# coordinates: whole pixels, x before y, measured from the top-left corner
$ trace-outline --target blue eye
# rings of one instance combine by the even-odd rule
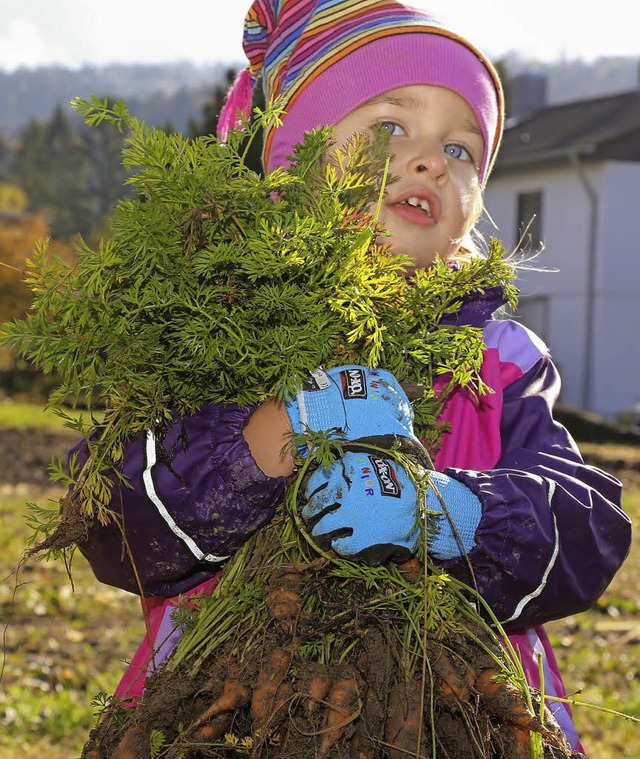
[[[459,160],[468,161],[473,161],[472,157],[470,153],[467,149],[460,145],[453,143],[445,145],[444,151],[447,155],[455,159]]]
[[[404,130],[400,125],[395,122],[391,121],[381,121],[377,125],[389,132],[390,136],[399,136],[404,134]]]

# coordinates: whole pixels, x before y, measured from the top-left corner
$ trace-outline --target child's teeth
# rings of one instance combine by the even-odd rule
[[[429,204],[426,200],[415,197],[409,197],[405,202],[410,205],[414,207],[420,207],[429,214],[430,208]]]

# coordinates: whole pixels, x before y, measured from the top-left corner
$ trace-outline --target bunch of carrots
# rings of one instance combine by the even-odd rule
[[[83,754],[84,759],[212,758],[249,756],[253,759],[299,759],[303,757],[367,759],[445,758],[567,759],[574,756],[543,697],[527,686],[514,652],[508,653],[498,638],[494,623],[486,623],[475,609],[481,602],[471,591],[432,566],[428,560],[415,558],[401,566],[366,567],[329,555],[313,545],[297,515],[297,487],[291,488],[281,512],[229,561],[214,595],[196,601],[196,608],[180,608],[175,619],[186,628],[177,651],[148,681],[144,696],[135,707],[116,703],[91,733]]]

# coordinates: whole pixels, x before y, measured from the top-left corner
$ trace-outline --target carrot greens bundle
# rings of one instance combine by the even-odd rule
[[[328,127],[308,134],[289,167],[261,176],[244,164],[248,147],[264,124],[281,118],[277,108],[256,115],[246,127],[230,134],[224,145],[211,136],[192,139],[150,128],[129,114],[121,101],[113,106],[94,98],[73,103],[90,125],[109,120],[127,133],[123,157],[133,195],[119,202],[113,215],[111,235],[93,248],[80,239],[72,265],[49,256],[43,240],[29,263],[28,281],[34,293],[33,308],[25,318],[0,327],[0,340],[43,371],[60,378],[49,403],[90,441],[91,457],[77,481],[83,513],[105,520],[110,484],[107,474],[119,463],[125,438],[151,428],[159,439],[170,420],[192,413],[206,403],[254,404],[291,391],[310,370],[350,363],[385,367],[400,380],[419,381],[426,391],[414,404],[417,429],[431,449],[437,447],[439,433],[435,421],[452,388],[467,386],[480,393],[487,391],[479,377],[483,346],[479,328],[444,326],[442,317],[457,310],[466,294],[503,284],[508,298],[514,302],[513,271],[499,243],[493,240],[489,254],[455,270],[441,260],[409,281],[403,276],[408,260],[392,255],[374,215],[387,181],[384,137],[371,142],[361,135],[327,157],[332,140]],[[448,376],[448,387],[436,395],[432,383],[439,374]],[[68,404],[89,408],[89,415],[68,417]],[[104,412],[104,420],[97,426],[94,412]]]

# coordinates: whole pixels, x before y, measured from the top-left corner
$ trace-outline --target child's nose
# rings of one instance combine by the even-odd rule
[[[420,143],[414,147],[409,156],[409,167],[410,175],[428,173],[430,177],[435,181],[447,175],[447,165],[446,156],[442,147],[440,144],[432,144]]]

